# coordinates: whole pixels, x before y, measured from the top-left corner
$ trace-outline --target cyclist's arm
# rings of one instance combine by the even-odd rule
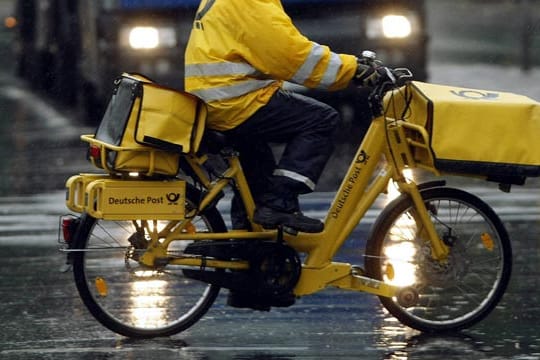
[[[243,54],[247,61],[259,70],[270,77],[293,82],[312,88],[334,90],[346,87],[354,76],[357,66],[357,58],[351,55],[333,53],[328,46],[323,46],[311,41],[299,32],[283,9],[279,0],[250,0],[246,2],[234,0],[244,4],[246,11],[242,12],[241,19],[243,25],[238,31],[239,38],[246,48]]]

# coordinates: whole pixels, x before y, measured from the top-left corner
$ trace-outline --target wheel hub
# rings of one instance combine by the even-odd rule
[[[453,245],[450,248],[450,252],[446,260],[440,261],[432,257],[432,252],[430,244],[425,244],[421,249],[419,267],[421,275],[425,282],[434,286],[447,286],[455,284],[462,278],[464,277],[468,270],[468,262],[464,245],[458,240],[460,239],[454,237]]]

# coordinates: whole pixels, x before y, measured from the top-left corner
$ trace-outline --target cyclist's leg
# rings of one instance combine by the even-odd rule
[[[269,185],[269,180],[276,165],[274,156],[270,147],[267,143],[254,141],[240,141],[235,146],[236,150],[240,152],[240,161],[251,191],[255,203],[260,203],[260,199],[265,190]],[[249,229],[250,226],[245,208],[239,194],[235,193],[232,199],[231,206],[231,220],[233,229]]]
[[[298,213],[298,194],[313,191],[325,165],[333,150],[333,137],[334,131],[339,121],[339,114],[332,107],[308,97],[283,91],[278,91],[267,105],[257,111],[252,117],[228,133],[239,143],[248,139],[255,139],[259,141],[285,143],[286,147],[277,167],[273,170],[273,174],[269,179],[269,183],[261,200],[264,206],[256,214],[256,220],[266,226],[272,227],[282,224],[287,225],[302,231],[317,232],[322,230],[322,224],[319,220],[310,219]]]
[[[268,104],[260,109],[244,123],[229,132],[236,138],[247,140],[252,138],[269,143],[273,142],[287,144],[283,154],[276,169],[276,173],[282,172],[288,175],[284,175],[304,184],[305,192],[313,191],[314,187],[320,176],[328,159],[333,151],[333,136],[340,119],[339,113],[328,105],[311,98],[298,94],[282,91],[277,91]],[[299,176],[289,176],[288,173],[295,173]]]

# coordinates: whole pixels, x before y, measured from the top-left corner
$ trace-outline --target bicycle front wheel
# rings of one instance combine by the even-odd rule
[[[418,294],[418,299],[413,306],[402,306],[397,298],[380,297],[381,302],[387,310],[403,324],[424,332],[454,331],[472,326],[487,316],[503,296],[510,278],[512,262],[512,252],[506,229],[494,211],[484,202],[474,195],[455,189],[442,187],[423,190],[421,194],[431,219],[439,235],[449,248],[450,253],[446,261],[437,261],[431,255],[431,247],[417,218],[414,205],[409,196],[402,195],[386,207],[375,224],[366,248],[365,268],[368,275],[398,286],[412,286]]]
[[[146,267],[139,264],[138,257],[146,248],[151,233],[162,231],[169,222],[160,220],[114,221],[96,219],[84,213],[76,235],[75,251],[73,255],[73,267],[75,283],[81,298],[90,312],[102,325],[115,332],[128,337],[145,338],[173,335],[188,328],[200,319],[212,305],[220,290],[218,286],[210,285],[184,277],[182,269],[166,266]],[[226,228],[221,216],[215,208],[210,208],[190,221],[198,232],[225,232]],[[174,241],[168,249],[171,256],[178,255],[191,241]],[[188,187],[186,207],[193,208],[194,202],[188,199],[200,199],[193,188]]]

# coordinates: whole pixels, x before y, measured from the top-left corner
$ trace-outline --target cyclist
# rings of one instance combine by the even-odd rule
[[[322,221],[302,215],[297,196],[313,191],[324,167],[333,150],[333,133],[340,119],[336,110],[325,104],[308,97],[283,90],[283,82],[288,81],[308,87],[332,91],[346,88],[353,78],[356,85],[371,86],[380,76],[378,69],[361,61],[352,55],[334,53],[327,47],[311,41],[300,33],[284,10],[280,0],[203,0],[198,10],[185,53],[185,90],[206,101],[209,112],[207,122],[208,128],[224,132],[240,153],[241,162],[256,203],[254,221],[268,229],[283,225],[303,232],[319,232],[323,230]],[[239,201],[233,200],[232,212],[234,228],[244,227],[245,211],[239,207]],[[286,145],[280,160],[276,163],[269,143],[282,143]]]

